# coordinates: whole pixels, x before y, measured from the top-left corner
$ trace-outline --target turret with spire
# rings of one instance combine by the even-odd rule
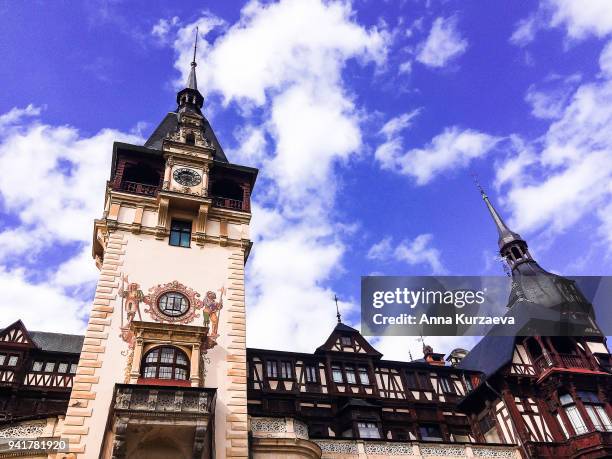
[[[573,281],[545,270],[534,260],[529,251],[527,242],[517,233],[511,230],[500,215],[479,183],[477,185],[498,232],[498,242],[499,252],[511,269],[512,287],[508,304],[509,309],[519,302],[526,302],[549,308],[567,311],[574,311],[592,314],[592,306],[584,297]]]
[[[196,33],[193,53],[193,57],[189,74],[185,88],[177,93],[178,112],[181,113],[189,111],[194,112],[201,116],[202,116],[201,109],[203,106],[204,98],[198,89],[197,84],[196,68],[197,66],[196,57],[197,53],[198,33],[198,28],[196,28]]]

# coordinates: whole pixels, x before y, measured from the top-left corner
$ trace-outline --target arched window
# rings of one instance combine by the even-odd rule
[[[178,348],[170,346],[163,346],[154,348],[145,354],[142,366],[142,378],[168,379],[181,380],[187,380],[189,373],[189,361],[186,354]]]
[[[185,138],[186,144],[191,145],[195,145],[195,135],[192,133],[188,133]]]

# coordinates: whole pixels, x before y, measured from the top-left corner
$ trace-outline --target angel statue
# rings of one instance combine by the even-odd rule
[[[208,291],[204,299],[204,309],[203,313],[204,319],[204,326],[211,325],[211,336],[215,337],[217,336],[219,315],[223,305],[222,299],[226,289],[223,287],[217,291],[221,293],[217,302],[217,295],[212,291]]]

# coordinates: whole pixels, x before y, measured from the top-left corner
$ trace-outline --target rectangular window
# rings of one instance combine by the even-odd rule
[[[367,369],[366,367],[359,367],[359,378],[361,383],[365,385],[369,385],[370,381]]]
[[[356,377],[354,369],[350,368],[347,368],[345,372],[347,382],[350,384],[356,384]]]
[[[452,394],[456,393],[454,386],[449,378],[442,377],[440,380],[441,386],[444,393],[452,393]]]
[[[158,378],[161,379],[172,379],[172,367],[159,366],[159,373]]]
[[[10,356],[8,362],[8,366],[16,366],[18,361],[18,356]]]
[[[317,370],[316,366],[312,365],[307,365],[306,368],[306,382],[309,383],[316,383],[317,381]]]
[[[358,422],[357,425],[359,434],[359,438],[365,438],[380,439],[380,431],[375,423],[367,422]]]
[[[36,361],[33,363],[32,370],[32,371],[39,372],[37,371],[42,371],[43,366],[43,362],[41,361]]]
[[[75,363],[74,363],[70,365],[70,373],[75,374],[76,374],[77,370],[77,366],[79,366]]]
[[[155,378],[156,376],[156,368],[153,366],[146,366],[144,370],[144,377],[147,378]]]
[[[342,336],[341,339],[341,344],[344,346],[351,346],[352,344],[352,342],[351,337],[347,336]]]
[[[277,362],[275,361],[267,361],[267,377],[270,378],[278,378]]]
[[[6,359],[6,355],[4,354],[0,354],[0,365],[4,365]]]
[[[464,379],[467,391],[470,392],[473,390],[473,386],[470,375],[466,377],[464,377]]]
[[[190,247],[191,235],[192,224],[190,221],[172,220],[170,233],[169,244],[173,246]]]
[[[343,377],[341,368],[338,366],[333,366],[332,369],[332,378],[335,383],[343,383]]]
[[[575,405],[570,405],[565,407],[566,413],[577,435],[579,435],[587,432],[587,428]]]
[[[55,362],[47,362],[44,369],[45,372],[53,372],[55,367]]]
[[[60,373],[66,373],[68,369],[68,364],[66,363],[59,363],[57,372],[58,371]]]
[[[293,377],[292,365],[291,362],[290,362],[285,361],[281,362],[281,378],[286,379],[292,379]]]
[[[185,369],[177,368],[175,370],[175,379],[183,380],[187,380],[187,372]]]
[[[423,425],[419,426],[419,432],[422,440],[427,441],[442,441],[442,435],[439,426],[434,424]]]
[[[167,348],[162,348],[161,352],[160,361],[162,363],[171,363],[173,362],[174,354],[174,350],[171,348],[165,347]]]

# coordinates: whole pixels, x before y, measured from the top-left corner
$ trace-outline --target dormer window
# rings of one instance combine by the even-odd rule
[[[342,346],[352,346],[352,341],[351,337],[347,336],[343,336],[340,338]]]

